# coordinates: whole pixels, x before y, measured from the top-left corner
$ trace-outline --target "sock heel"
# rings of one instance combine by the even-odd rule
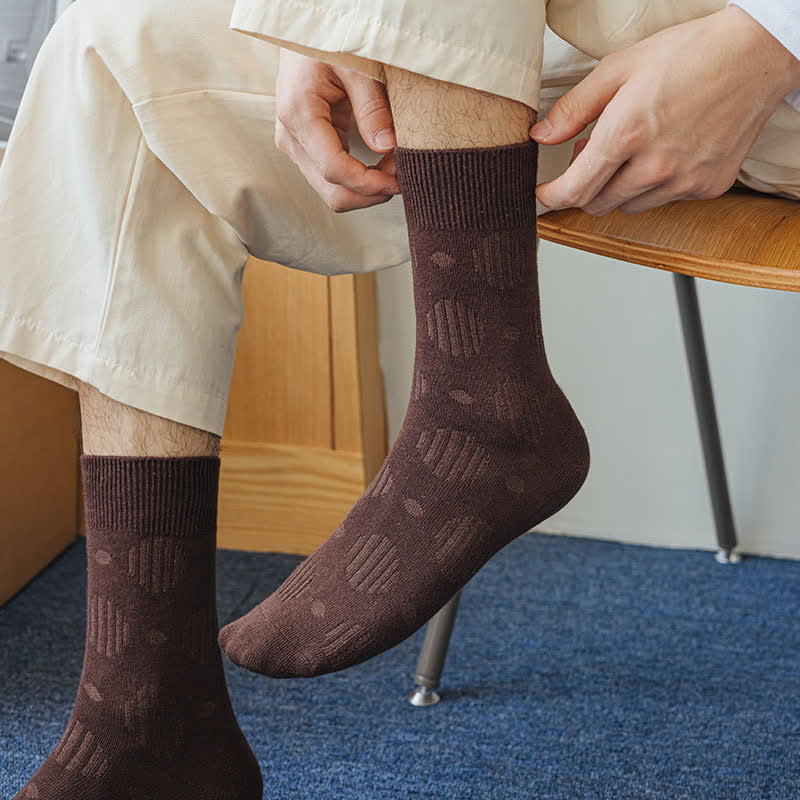
[[[556,384],[548,404],[555,423],[550,430],[557,431],[557,437],[550,437],[554,440],[546,447],[551,456],[550,460],[554,482],[560,489],[554,493],[553,502],[545,505],[538,515],[546,519],[561,510],[575,497],[582,487],[588,475],[590,466],[590,449],[587,434],[575,411],[561,389]]]

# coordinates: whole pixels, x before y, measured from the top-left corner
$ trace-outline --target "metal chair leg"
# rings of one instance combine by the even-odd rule
[[[428,623],[424,641],[418,660],[415,676],[415,687],[408,697],[409,702],[415,706],[429,706],[438,703],[441,698],[435,690],[439,685],[460,600],[460,592],[458,592],[448,602]]]
[[[691,380],[697,419],[704,457],[708,484],[715,522],[718,544],[716,560],[721,563],[738,563],[742,558],[735,551],[737,540],[719,432],[707,354],[704,337],[695,281],[693,277],[677,273],[673,273],[687,359]]]

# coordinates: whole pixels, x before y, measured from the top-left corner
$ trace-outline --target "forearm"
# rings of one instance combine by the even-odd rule
[[[738,6],[763,27],[786,50],[786,82],[787,100],[800,110],[800,7],[795,0],[729,0],[728,5]]]

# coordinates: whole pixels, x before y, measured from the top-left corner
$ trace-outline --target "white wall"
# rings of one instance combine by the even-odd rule
[[[539,256],[545,337],[552,368],[588,431],[593,461],[587,483],[568,507],[540,527],[545,531],[656,545],[714,549],[715,539],[671,274],[541,242]],[[699,281],[700,297],[736,521],[743,552],[800,558],[800,295]],[[406,266],[378,274],[381,347],[392,439],[402,423],[410,385],[414,342],[410,269]],[[544,169],[562,169],[569,152],[549,160]]]
[[[541,246],[543,314],[549,353],[556,373],[588,429],[593,455],[591,475],[579,497],[544,529],[643,543],[692,547],[713,547],[714,533],[671,275],[545,243]],[[800,379],[797,345],[800,341],[800,296],[702,281],[698,283],[735,515],[744,552],[800,557]]]

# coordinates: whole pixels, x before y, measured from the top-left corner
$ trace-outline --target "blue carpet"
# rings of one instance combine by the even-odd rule
[[[229,667],[230,690],[241,723],[263,767],[266,800],[374,800],[412,798],[439,800],[577,800],[590,799],[793,800],[800,798],[800,563],[753,557],[732,568],[717,565],[709,553],[655,549],[588,540],[531,534],[516,541],[482,570],[465,590],[445,674],[442,704],[419,710],[405,703],[422,631],[392,651],[349,671],[308,681],[272,681]],[[10,798],[56,743],[68,718],[81,667],[85,596],[83,544],[76,544],[0,612],[0,797]],[[219,618],[229,621],[275,588],[298,562],[297,557],[219,552]]]

